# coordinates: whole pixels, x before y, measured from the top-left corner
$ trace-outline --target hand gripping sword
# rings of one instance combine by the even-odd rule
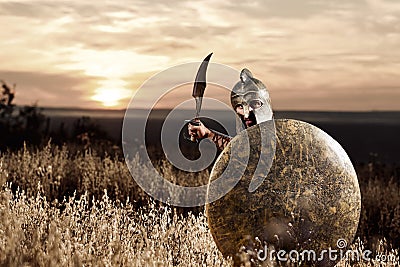
[[[195,99],[196,103],[196,113],[194,119],[190,120],[189,123],[193,125],[198,126],[200,125],[200,122],[196,121],[199,117],[199,116],[201,109],[202,101],[204,93],[206,86],[206,74],[209,61],[213,53],[210,53],[203,61],[200,66],[196,76],[193,88],[192,95]],[[190,138],[192,142],[196,142],[196,138],[192,136],[191,138]]]

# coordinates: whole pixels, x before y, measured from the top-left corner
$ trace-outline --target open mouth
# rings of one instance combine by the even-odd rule
[[[242,119],[247,128],[257,124],[256,122],[256,118],[254,113],[252,111],[248,114],[250,115],[246,118],[242,117]]]
[[[245,119],[244,121],[247,127],[249,127],[253,125],[254,125],[254,121],[250,119]]]

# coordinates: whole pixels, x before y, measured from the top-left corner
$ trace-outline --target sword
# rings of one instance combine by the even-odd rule
[[[201,109],[202,101],[204,93],[206,86],[206,74],[209,61],[213,53],[210,53],[203,61],[200,66],[196,76],[193,88],[192,95],[195,99],[196,103],[196,113],[194,119],[190,120],[189,123],[195,126],[199,126],[200,122],[196,121],[199,117],[199,116]],[[191,136],[190,140],[193,142],[197,141],[195,137]]]

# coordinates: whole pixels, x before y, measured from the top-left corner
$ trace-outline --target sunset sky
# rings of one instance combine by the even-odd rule
[[[11,84],[16,83],[16,104],[31,104],[37,102],[39,106],[99,108],[125,108],[136,89],[147,79],[158,72],[178,64],[202,60],[209,52],[215,52],[211,61],[231,66],[239,70],[246,67],[269,88],[273,106],[277,110],[361,110],[400,110],[400,0],[315,0],[293,1],[286,0],[226,1],[79,1],[40,0],[16,1],[0,0],[0,54],[0,78]]]

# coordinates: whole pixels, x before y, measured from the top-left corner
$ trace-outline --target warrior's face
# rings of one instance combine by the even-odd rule
[[[231,102],[232,106],[241,119],[246,128],[250,127],[259,123],[273,119],[272,112],[269,94],[264,84],[260,81],[254,78],[249,70],[243,69],[240,75],[241,81],[236,84],[233,89],[231,95]]]
[[[232,104],[236,113],[238,114],[246,128],[250,127],[257,124],[256,117],[255,118],[254,110],[255,110],[259,108],[264,104],[258,99],[254,99],[252,95],[248,97],[245,95],[243,96],[237,95],[232,98]]]

